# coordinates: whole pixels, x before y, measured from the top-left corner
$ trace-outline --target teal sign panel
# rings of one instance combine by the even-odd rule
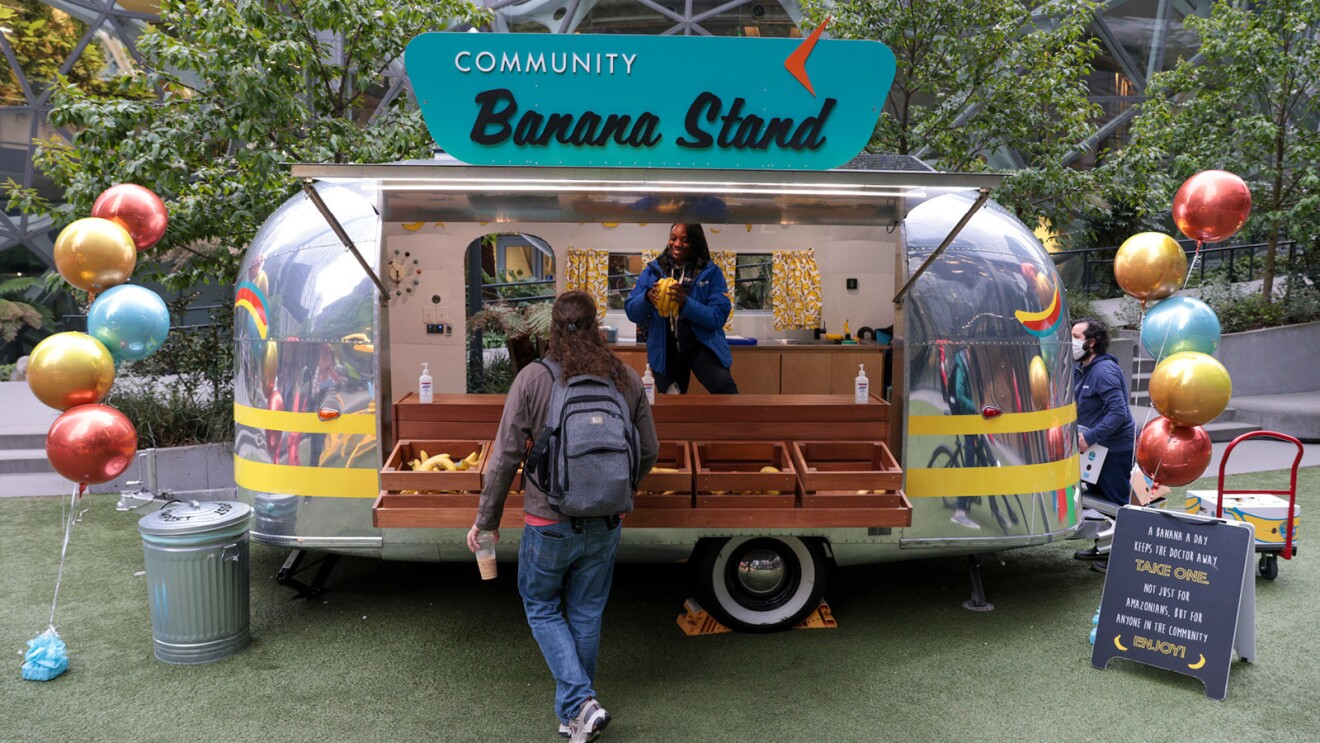
[[[820,39],[820,29],[805,39],[600,35],[429,33],[414,37],[405,51],[405,65],[434,142],[456,158],[469,164],[564,166],[825,170],[842,165],[859,153],[870,139],[894,78],[895,60],[889,48],[880,42]]]

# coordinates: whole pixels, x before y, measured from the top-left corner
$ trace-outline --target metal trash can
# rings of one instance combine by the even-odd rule
[[[252,508],[236,501],[189,502],[173,503],[140,519],[138,527],[143,539],[155,657],[165,662],[184,664],[209,662],[233,655],[250,645],[249,576],[249,529]]]

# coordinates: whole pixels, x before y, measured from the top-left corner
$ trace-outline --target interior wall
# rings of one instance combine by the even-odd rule
[[[385,224],[381,265],[386,267],[397,249],[405,263],[404,288],[418,280],[411,293],[391,297],[387,310],[392,353],[389,363],[393,395],[396,400],[417,388],[422,362],[429,363],[436,393],[462,393],[466,390],[465,254],[469,244],[487,233],[522,232],[544,239],[555,251],[556,293],[563,291],[568,248],[600,249],[621,253],[664,249],[670,224],[578,223],[439,223]],[[893,324],[894,264],[897,233],[891,234],[883,227],[705,224],[710,250],[766,254],[778,250],[814,249],[821,274],[824,324],[829,332],[841,332],[846,319],[854,333],[863,326],[882,327]],[[810,331],[776,331],[769,311],[739,311],[734,314],[732,334],[761,339],[810,336]],[[621,341],[635,338],[635,327],[621,310],[607,312],[605,323],[618,328]],[[453,330],[441,336],[426,333],[427,323],[444,323]],[[857,278],[857,290],[847,290],[846,279]]]

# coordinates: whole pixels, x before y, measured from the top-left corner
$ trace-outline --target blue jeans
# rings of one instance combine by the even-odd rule
[[[595,695],[594,682],[603,613],[608,597],[621,530],[621,525],[610,526],[603,517],[584,520],[582,533],[575,533],[568,521],[546,526],[525,525],[519,550],[518,586],[529,624],[556,684],[555,704],[557,717],[563,722],[576,717],[582,704]]]

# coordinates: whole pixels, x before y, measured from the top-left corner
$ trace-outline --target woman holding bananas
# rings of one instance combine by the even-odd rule
[[[686,393],[693,373],[709,392],[717,394],[736,394],[738,390],[730,372],[732,357],[723,330],[731,309],[726,280],[718,266],[712,262],[704,231],[701,224],[672,224],[664,253],[644,268],[625,304],[627,316],[635,323],[649,322],[647,341],[648,360],[655,377],[657,391],[668,391],[675,383],[681,393]]]

